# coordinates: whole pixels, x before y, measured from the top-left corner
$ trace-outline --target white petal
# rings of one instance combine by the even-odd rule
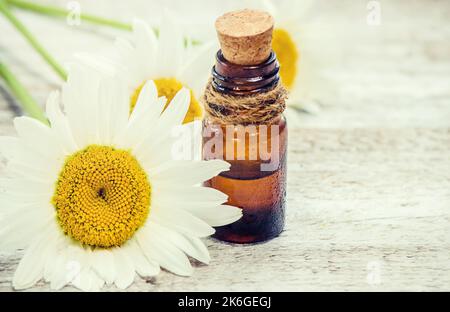
[[[152,236],[152,233],[144,229],[136,233],[138,242],[147,257],[148,258],[156,261],[165,269],[182,276],[190,276],[193,272],[192,266],[184,253],[169,242],[164,241],[164,238]]]
[[[183,35],[178,26],[173,21],[172,17],[165,11],[163,19],[159,30],[159,42],[157,54],[158,66],[157,73],[158,77],[170,77],[175,75],[179,69],[182,63],[182,54],[184,47],[184,40]]]
[[[156,167],[172,158],[171,152],[171,148],[173,141],[170,137],[170,135],[159,127],[154,127],[156,128],[152,128],[149,136],[143,140],[138,140],[133,151],[134,154],[148,173]]]
[[[23,148],[20,142],[19,138],[15,137],[4,136],[0,136],[0,154],[7,158],[8,159],[12,159],[22,154]]]
[[[177,161],[167,162],[158,167],[154,168],[152,172],[150,172],[151,179],[163,184],[171,184],[175,181],[180,184],[188,186],[204,182],[220,173],[229,170],[230,164],[224,161],[216,159],[217,160],[203,161]],[[179,173],[183,171],[183,175]]]
[[[114,76],[117,74],[117,70],[123,70],[124,68],[122,67],[113,60],[109,58],[103,57],[105,56],[99,54],[94,56],[89,54],[79,52],[74,54],[74,58],[77,62],[82,64],[90,70],[96,71],[104,74],[108,76]],[[77,64],[71,65],[73,66]]]
[[[226,225],[234,222],[238,220],[242,217],[242,209],[232,206],[226,205],[222,205],[214,207],[198,207],[192,205],[185,208],[192,214],[201,219],[211,226],[215,226],[214,227]]]
[[[43,182],[25,178],[19,177],[5,180],[0,180],[0,187],[5,189],[8,195],[17,195],[20,197],[24,197],[28,198],[33,197],[40,195],[43,196],[43,200],[47,199],[50,201],[54,192],[54,186],[48,182]]]
[[[82,148],[93,142],[97,139],[98,95],[99,86],[100,82],[99,75],[89,70],[84,66],[77,64],[70,68],[67,82],[63,85],[62,92],[62,99],[69,123],[72,130],[74,139],[78,147]]]
[[[13,287],[16,289],[25,289],[31,287],[43,277],[44,270],[46,258],[46,251],[50,248],[49,239],[49,231],[45,231],[40,235],[39,235],[26,251],[17,268],[13,278]]]
[[[111,138],[122,132],[128,122],[129,104],[128,89],[124,82],[122,77],[105,72],[96,71],[84,64],[76,64],[71,67],[67,83],[64,85],[62,95],[68,118],[76,143],[80,147],[95,143],[109,143]]]
[[[144,254],[141,248],[135,240],[131,240],[124,248],[132,261],[136,271],[141,277],[150,277],[158,275],[160,271],[159,264],[154,261],[147,258]]]
[[[97,249],[92,252],[92,267],[97,273],[106,283],[107,285],[111,285],[114,281],[116,277],[116,270],[114,256],[112,252],[108,250],[104,249]]]
[[[152,207],[153,211],[152,218],[153,221],[165,226],[169,228],[172,228],[184,234],[197,237],[206,237],[214,234],[215,230],[205,222],[189,213],[180,209],[177,209],[173,207],[169,209],[165,209],[165,207]]]
[[[144,85],[139,94],[136,104],[130,117],[130,122],[142,115],[146,110],[150,108],[150,110],[155,117],[159,116],[162,110],[160,111],[152,110],[156,107],[150,105],[157,100],[158,96],[158,92],[155,84],[152,80],[148,80]]]
[[[177,93],[177,94],[158,120],[155,118],[155,114],[151,112],[150,117],[143,116],[137,120],[133,126],[127,129],[126,142],[130,142],[133,152],[146,169],[146,170],[151,171],[160,164],[168,160],[177,159],[190,159],[199,158],[201,142],[201,130],[200,123],[192,123],[192,125],[181,125],[189,105],[190,91],[184,88]],[[158,112],[162,109],[165,103],[160,101],[156,107]],[[181,155],[177,149],[181,143],[183,150]]]
[[[79,274],[72,282],[72,285],[76,287],[81,290],[90,292],[99,291],[104,284],[104,280],[97,276],[95,272],[91,270],[84,268]]]
[[[54,223],[54,216],[51,215],[43,217],[40,211],[36,210],[29,210],[21,209],[14,213],[4,214],[0,220],[0,249],[4,251],[9,250],[13,251],[17,249],[27,248],[31,242],[35,239],[37,233],[41,233]],[[35,206],[29,208],[36,208]]]
[[[64,245],[66,238],[60,230],[55,228],[56,229],[54,230],[59,230],[59,234],[57,231],[54,231],[53,237],[50,239],[55,243],[53,243],[51,248],[48,250],[47,254],[46,263],[44,268],[44,272],[43,276],[46,282],[51,282],[51,277],[52,277],[55,266],[56,260],[58,257],[61,250],[64,246]]]
[[[152,196],[152,204],[159,206],[172,206],[177,207],[179,206],[186,207],[186,205],[193,206],[198,206],[199,208],[206,207],[213,207],[225,203],[228,199],[227,195],[213,188],[196,186],[194,187],[177,187],[157,189],[157,185],[152,185],[153,189]],[[183,196],[174,196],[174,194],[183,194]]]
[[[62,151],[50,128],[39,121],[33,118],[24,116],[22,117],[16,117],[14,120],[14,125],[20,137],[29,149],[34,151],[45,157],[49,160],[52,161],[60,155],[61,155]]]
[[[195,120],[194,121],[178,126],[173,134],[177,145],[172,144],[172,153],[177,157],[173,160],[202,160],[202,120]],[[190,141],[186,142],[180,141],[185,138]],[[177,146],[179,146],[181,150],[176,150]]]
[[[164,111],[160,118],[159,123],[166,125],[169,131],[174,126],[182,124],[189,107],[190,101],[190,91],[186,88],[182,88],[175,96],[170,103],[170,104]]]
[[[67,257],[64,250],[59,252],[58,256],[54,259],[52,271],[49,275],[50,284],[50,288],[54,290],[58,290],[62,288],[71,282],[71,280],[76,277],[67,274],[68,269],[81,270],[75,263],[68,263]]]
[[[146,151],[149,147],[141,143],[148,138],[154,136],[155,132],[154,128],[165,104],[165,98],[158,99],[156,87],[152,81],[148,81],[144,86],[139,95],[137,103],[131,115],[126,129],[115,139],[115,143],[120,146],[132,148],[133,153],[138,153],[140,145],[144,145],[142,148]]]
[[[55,136],[58,141],[59,145],[64,149],[65,154],[71,154],[75,152],[78,148],[72,134],[69,123],[66,117],[62,112],[59,105],[59,92],[56,91],[51,93],[47,101],[46,110],[47,116],[49,120],[51,125],[51,129]]]
[[[155,140],[155,133],[160,133],[156,127],[158,119],[166,102],[166,98],[159,98],[153,101],[145,103],[146,108],[132,120],[130,122],[123,137],[119,137],[125,141],[123,143],[119,142],[121,144],[127,144],[135,150],[139,150],[141,148],[146,149],[150,148],[150,145],[146,145],[146,141],[150,141]]]
[[[165,109],[155,126],[151,131],[148,136],[135,147],[134,153],[141,156],[141,159],[150,159],[153,163],[157,162],[157,163],[161,162],[161,158],[154,158],[163,155],[165,159],[170,159],[171,147],[172,143],[175,138],[172,137],[173,127],[177,125],[181,125],[189,106],[190,91],[183,87],[172,100],[170,105]]]
[[[48,160],[47,158],[38,154],[30,152],[30,149],[25,146],[19,138],[9,137],[0,137],[0,152],[8,159],[7,170],[14,174],[13,176],[19,175],[40,180],[55,181],[54,173],[57,172],[56,168],[57,164]]]
[[[73,283],[74,279],[79,278],[82,271],[90,268],[86,263],[85,251],[82,246],[68,238],[69,237],[65,237],[64,244],[63,244],[54,263],[53,273],[50,276],[50,285],[51,289],[57,290],[62,288],[68,284]],[[79,283],[79,281],[75,281],[75,285]]]
[[[141,83],[145,79],[151,78],[151,73],[155,72],[155,68],[158,64],[154,61],[156,58],[157,48],[159,44],[154,31],[144,22],[140,20],[136,19],[133,22],[133,42],[135,46],[134,55],[134,60],[129,59],[128,62],[134,62],[140,66],[137,69]]]
[[[275,4],[274,1],[270,0],[262,0],[261,3],[262,4],[264,9],[269,12],[272,16],[277,16],[278,14],[278,9]]]
[[[151,223],[146,226],[151,227],[155,234],[154,235],[158,237],[162,237],[184,252],[189,256],[198,260],[206,264],[208,264],[210,260],[209,252],[203,242],[199,239],[195,237],[187,236],[181,234],[166,227],[160,225],[156,223]]]
[[[121,38],[116,38],[114,43],[115,51],[116,49],[119,55],[119,62],[125,63],[129,60],[132,60],[134,51],[134,47],[128,40]]]
[[[104,112],[103,118],[105,118],[103,124],[107,124],[109,129],[107,129],[111,135],[111,139],[107,138],[107,142],[113,142],[117,136],[124,132],[128,123],[129,111],[129,98],[127,94],[127,90],[125,85],[121,79],[115,76],[114,78],[101,80],[101,99],[103,104]]]
[[[131,285],[134,280],[135,272],[133,264],[131,260],[125,252],[119,248],[115,248],[117,249],[112,250],[114,257],[115,267],[116,273],[115,284],[118,288],[122,289],[126,289]]]

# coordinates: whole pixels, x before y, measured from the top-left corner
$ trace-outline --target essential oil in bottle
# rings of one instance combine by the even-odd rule
[[[206,88],[203,98],[206,114],[203,124],[203,156],[204,160],[223,159],[231,164],[231,169],[209,180],[205,184],[229,195],[228,204],[242,208],[244,217],[229,225],[217,227],[215,237],[221,240],[237,243],[248,243],[264,241],[277,236],[283,230],[285,217],[286,173],[287,133],[286,121],[282,113],[285,109],[286,91],[279,80],[279,64],[271,47],[273,27],[273,18],[265,12],[250,10],[243,10],[228,13],[218,18],[216,28],[221,46],[216,56],[216,63],[212,71],[212,77]]]

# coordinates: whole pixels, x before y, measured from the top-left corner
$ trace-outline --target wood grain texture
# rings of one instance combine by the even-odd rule
[[[128,290],[137,291],[335,290],[414,290],[450,290],[450,22],[450,3],[446,1],[405,1],[382,2],[382,24],[376,28],[365,25],[366,13],[365,2],[339,1],[338,5],[320,1],[326,15],[344,29],[353,29],[342,38],[344,52],[339,62],[328,69],[327,74],[338,91],[320,96],[321,110],[319,114],[290,116],[290,143],[288,171],[288,204],[286,229],[280,237],[263,244],[240,246],[221,243],[211,239],[207,240],[212,259],[210,266],[197,265],[193,278],[182,278],[163,271],[157,278],[146,280],[138,279]],[[0,59],[8,63],[40,103],[44,103],[47,93],[59,85],[58,79],[4,20],[0,18]],[[116,33],[89,26],[74,29],[52,20],[20,12],[19,17],[38,34],[52,34],[42,37],[43,43],[52,50],[58,59],[69,61],[73,51],[96,51],[105,47]],[[0,135],[13,135],[12,118],[21,112],[0,82]],[[145,1],[133,1],[119,13],[117,7],[105,6],[104,1],[79,1],[87,11],[94,12],[100,9],[104,15],[128,17],[139,11]],[[23,252],[19,251],[12,254],[0,254],[0,291],[10,291],[12,277]],[[48,291],[48,286],[40,282],[32,291]],[[45,1],[64,5],[65,1]]]

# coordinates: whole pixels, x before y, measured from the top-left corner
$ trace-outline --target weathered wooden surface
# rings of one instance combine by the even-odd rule
[[[280,237],[267,243],[249,246],[235,246],[207,240],[213,261],[209,266],[198,266],[193,277],[183,278],[164,272],[154,279],[146,281],[138,279],[130,290],[146,291],[315,290],[450,290],[450,3],[446,1],[382,1],[382,24],[377,27],[367,27],[365,2],[339,1],[340,5],[322,4],[329,19],[358,32],[346,34],[342,39],[345,52],[339,63],[328,71],[339,92],[332,96],[325,94],[321,99],[322,110],[319,114],[298,116],[298,124],[290,123],[288,209],[286,230]],[[0,58],[9,64],[36,98],[43,103],[49,91],[58,86],[58,79],[4,20],[0,18]],[[95,33],[92,27],[70,28],[50,19],[20,13],[21,18],[38,34],[59,60],[69,60],[73,51],[95,51],[109,44],[112,32]],[[14,102],[0,83],[0,135],[13,134],[12,119],[17,112]],[[10,281],[21,255],[19,251],[15,254],[0,254],[0,291],[11,291]],[[122,10],[123,16],[131,16],[143,1]],[[79,1],[85,9],[95,13],[96,5],[88,1]],[[102,14],[120,15],[113,7],[102,6]],[[47,291],[49,286],[41,284],[32,290]],[[65,1],[50,1],[61,4]]]

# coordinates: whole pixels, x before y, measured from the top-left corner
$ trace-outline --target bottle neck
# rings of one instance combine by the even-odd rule
[[[237,95],[248,95],[267,91],[275,87],[279,81],[279,64],[273,51],[265,62],[257,65],[239,65],[231,63],[224,58],[221,50],[219,50],[216,55],[216,63],[212,70],[212,85],[215,90],[222,93]]]

